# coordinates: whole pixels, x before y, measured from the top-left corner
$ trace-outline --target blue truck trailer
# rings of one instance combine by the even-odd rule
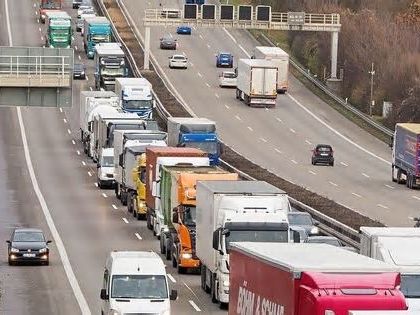
[[[420,124],[412,123],[396,123],[393,141],[392,158],[392,181],[396,182],[399,184],[405,183],[408,188],[412,189],[418,186],[420,175]]]
[[[216,130],[216,126],[215,122],[205,118],[187,117],[189,118],[179,117],[169,117],[167,126],[168,128],[168,146],[181,147],[189,147],[201,149],[203,151],[208,153],[210,165],[218,165],[220,156],[220,146]]]
[[[84,49],[89,59],[93,59],[94,57],[96,44],[101,43],[106,43],[111,41],[111,27],[110,23],[107,18],[103,17],[92,17],[84,19],[84,37],[83,41],[84,45]]]

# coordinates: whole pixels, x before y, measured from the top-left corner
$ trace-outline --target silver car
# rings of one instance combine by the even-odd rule
[[[187,69],[188,64],[188,60],[186,56],[182,55],[174,55],[170,57],[169,58],[169,68],[178,68]]]
[[[236,87],[237,85],[237,75],[232,71],[223,71],[219,76],[219,86],[222,87]]]

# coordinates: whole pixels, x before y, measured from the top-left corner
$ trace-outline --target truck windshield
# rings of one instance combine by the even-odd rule
[[[194,148],[201,149],[201,150],[210,154],[217,154],[218,152],[218,147],[217,142],[186,142],[185,145],[185,147],[189,147]]]
[[[252,230],[240,230],[236,231],[234,230],[230,230],[229,236],[226,237],[226,249],[229,254],[230,246],[230,242],[271,242],[288,243],[288,231],[274,231]]]
[[[185,207],[184,217],[183,221],[185,225],[195,225],[196,223],[196,207],[190,206],[189,207]]]
[[[113,68],[101,67],[102,69],[101,74],[105,76],[124,76],[124,69],[122,68]]]
[[[114,165],[114,158],[111,156],[103,156],[102,159],[101,163],[101,167],[113,167]]]
[[[109,35],[92,35],[91,38],[91,40],[95,43],[108,42],[109,40]]]
[[[140,299],[163,299],[168,298],[168,291],[165,276],[163,275],[115,275],[112,277],[111,296],[113,298]]]
[[[56,0],[49,0],[45,1],[46,0],[42,1],[41,8],[44,9],[60,9],[61,7],[61,2]]]
[[[125,102],[125,109],[148,109],[152,108],[153,103],[152,100],[130,100]]]
[[[420,275],[418,274],[403,274],[401,277],[401,291],[407,299],[408,298],[420,298]]]

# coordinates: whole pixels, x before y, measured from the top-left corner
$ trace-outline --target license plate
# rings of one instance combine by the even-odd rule
[[[32,258],[36,256],[35,254],[31,254],[27,253],[29,254],[23,254],[23,257]]]
[[[328,154],[326,153],[321,153],[321,156],[328,156]]]

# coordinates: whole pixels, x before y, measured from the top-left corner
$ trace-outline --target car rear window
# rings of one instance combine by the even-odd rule
[[[331,152],[332,148],[331,150],[331,147],[318,147],[317,150],[321,152]]]
[[[173,59],[178,60],[185,60],[185,57],[181,56],[174,56]]]

